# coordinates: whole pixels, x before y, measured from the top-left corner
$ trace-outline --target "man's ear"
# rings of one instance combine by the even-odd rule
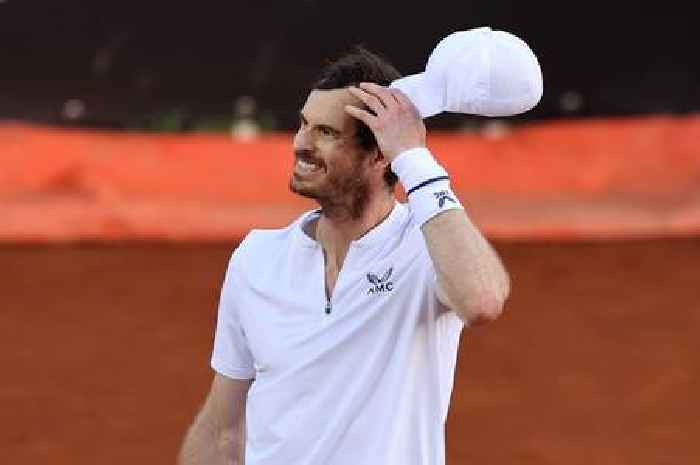
[[[384,155],[379,148],[375,148],[370,158],[373,166],[378,165],[377,167],[383,170],[390,164],[388,160]]]

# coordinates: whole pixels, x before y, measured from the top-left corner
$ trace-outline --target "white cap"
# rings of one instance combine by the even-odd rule
[[[444,111],[487,116],[511,116],[531,110],[540,100],[543,92],[543,78],[537,58],[525,42],[508,32],[491,30],[488,26],[454,33],[440,41],[431,54],[426,65],[425,72],[404,77],[393,82],[390,86],[402,90],[417,107],[422,117],[426,118]]]

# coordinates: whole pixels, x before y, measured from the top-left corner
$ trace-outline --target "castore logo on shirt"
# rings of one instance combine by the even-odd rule
[[[393,267],[390,267],[384,274],[381,278],[373,273],[367,273],[367,278],[372,287],[369,288],[367,294],[370,295],[374,295],[392,291],[394,286],[393,282],[389,281],[393,271]]]

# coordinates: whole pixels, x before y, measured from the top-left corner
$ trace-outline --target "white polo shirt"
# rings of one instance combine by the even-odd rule
[[[211,365],[217,372],[234,379],[255,379],[248,394],[246,416],[247,426],[246,465],[444,465],[444,427],[451,393],[462,320],[437,301],[435,272],[420,228],[412,222],[407,206],[397,203],[387,219],[356,241],[352,241],[329,303],[325,291],[324,255],[321,246],[301,229],[304,223],[319,215],[318,211],[308,212],[283,230],[252,230],[232,255],[222,290]]]

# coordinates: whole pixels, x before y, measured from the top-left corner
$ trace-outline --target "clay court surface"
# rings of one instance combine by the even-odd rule
[[[463,333],[456,384],[448,424],[448,464],[650,464],[692,464],[700,457],[700,333],[699,290],[700,238],[627,242],[496,243],[513,277],[513,292],[506,314],[495,325]],[[0,363],[3,370],[0,395],[2,463],[13,464],[172,464],[184,431],[202,400],[212,376],[208,364],[220,281],[234,243],[175,244],[134,242],[115,244],[49,245],[3,245],[0,249]]]

